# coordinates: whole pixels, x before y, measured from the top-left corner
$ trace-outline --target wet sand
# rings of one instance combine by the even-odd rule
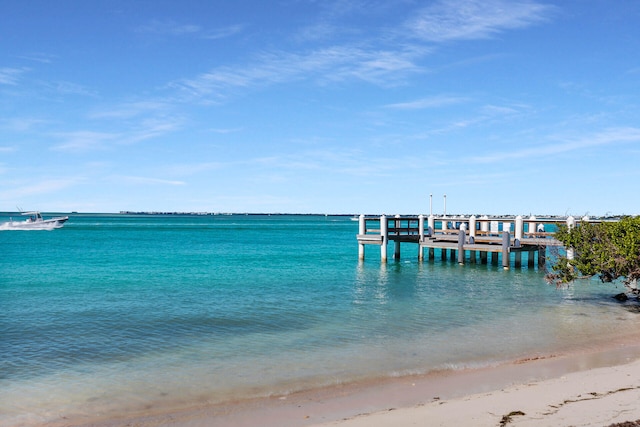
[[[99,427],[132,426],[146,427],[155,426],[189,427],[212,426],[267,426],[292,427],[317,425],[342,427],[423,425],[436,426],[498,426],[507,420],[509,426],[544,426],[548,425],[607,426],[613,423],[640,419],[640,342],[636,333],[621,342],[613,343],[606,349],[520,360],[493,367],[473,370],[436,372],[425,375],[383,379],[346,385],[339,385],[281,396],[209,406],[205,404],[179,412],[163,413],[162,408],[152,409],[146,414],[128,415],[110,414],[105,418],[88,420],[68,417],[47,426],[90,426]]]

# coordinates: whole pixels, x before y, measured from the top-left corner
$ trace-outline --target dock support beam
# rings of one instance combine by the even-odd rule
[[[395,240],[394,251],[394,258],[396,261],[400,259],[401,253],[400,241],[399,240]],[[394,228],[397,230],[400,229],[401,222],[399,218],[400,218],[400,215],[396,215],[396,218],[394,222]],[[400,234],[396,231],[395,234],[397,235]]]
[[[421,245],[420,243],[424,240],[424,215],[420,214],[418,218],[419,226],[419,236],[418,253],[418,257],[419,261],[423,261],[424,257],[424,249]]]
[[[461,265],[465,264],[464,263],[465,253],[464,246],[466,235],[465,231],[462,228],[460,231],[459,229],[458,240],[458,263]]]
[[[363,236],[366,232],[365,222],[365,218],[363,214],[362,213],[359,217],[359,234]],[[363,243],[359,243],[358,248],[358,258],[360,261],[364,260],[365,254],[365,248]]]
[[[504,269],[509,269],[510,261],[510,253],[509,249],[510,243],[510,234],[508,231],[504,231],[502,237],[502,265]]]
[[[546,246],[540,246],[538,250],[538,265],[539,267],[543,267],[545,265],[546,261]]]
[[[515,264],[515,268],[521,268],[522,262],[522,253],[521,251],[517,251],[514,255],[515,261],[514,259]]]
[[[387,253],[388,231],[388,227],[387,218],[384,214],[380,218],[380,232],[382,237],[381,248],[381,262],[387,262]]]

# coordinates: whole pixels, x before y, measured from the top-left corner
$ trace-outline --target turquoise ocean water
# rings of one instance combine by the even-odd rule
[[[492,265],[460,266],[451,261],[417,261],[417,246],[403,245],[402,259],[380,265],[378,247],[367,247],[365,263],[357,262],[357,222],[338,216],[235,215],[189,216],[72,215],[65,227],[51,231],[1,231],[0,241],[0,425],[15,426],[59,420],[63,416],[89,417],[109,413],[133,413],[151,408],[179,408],[249,397],[277,395],[358,380],[490,365],[505,361],[593,347],[624,332],[624,322],[635,322],[635,316],[610,298],[620,290],[591,281],[562,290],[546,283],[539,268],[506,270]]]

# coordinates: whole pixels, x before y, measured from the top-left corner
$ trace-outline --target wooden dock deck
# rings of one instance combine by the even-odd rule
[[[387,262],[387,243],[394,242],[394,259],[399,259],[401,243],[412,243],[418,245],[418,258],[423,261],[425,250],[428,250],[428,259],[435,259],[435,250],[439,251],[442,259],[457,260],[459,264],[472,263],[488,263],[490,257],[492,264],[497,264],[500,257],[504,268],[510,268],[512,258],[516,268],[522,267],[522,253],[527,254],[527,266],[532,267],[537,263],[539,267],[545,265],[547,248],[562,246],[561,242],[554,238],[554,232],[558,224],[576,225],[576,221],[573,217],[540,219],[533,217],[525,219],[521,216],[509,217],[468,217],[402,216],[388,217],[384,215],[377,217],[367,217],[362,214],[359,218],[359,232],[357,236],[359,247],[359,259],[364,261],[365,245],[380,245],[381,261]],[[585,216],[579,221],[589,221]]]

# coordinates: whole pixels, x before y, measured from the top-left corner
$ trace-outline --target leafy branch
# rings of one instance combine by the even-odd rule
[[[576,227],[560,226],[555,238],[562,242],[565,247],[572,249],[574,255],[572,259],[566,256],[560,256],[550,272],[546,277],[548,281],[558,284],[568,283],[582,277],[598,276],[604,282],[611,282],[622,277],[624,285],[631,287],[640,276],[640,217],[633,217],[627,216],[616,222],[584,223]],[[635,287],[631,288],[636,292]]]

